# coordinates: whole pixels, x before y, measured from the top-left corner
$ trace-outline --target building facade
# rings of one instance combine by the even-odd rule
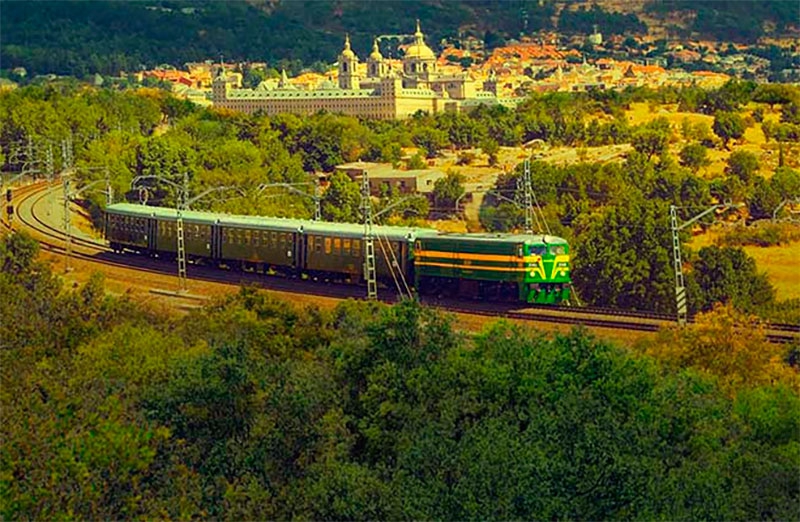
[[[402,119],[421,111],[430,113],[467,111],[482,104],[514,106],[515,100],[498,98],[492,85],[480,85],[465,72],[458,74],[439,74],[436,55],[425,43],[418,20],[413,43],[407,48],[403,60],[402,72],[393,70],[382,56],[376,40],[366,62],[365,76],[358,57],[351,48],[349,36],[345,36],[345,44],[338,61],[338,85],[328,80],[313,90],[299,89],[291,84],[284,73],[277,87],[271,87],[266,82],[253,89],[236,88],[223,69],[212,84],[213,106],[248,113],[262,112],[268,115],[283,113],[312,114],[322,111],[376,119]]]

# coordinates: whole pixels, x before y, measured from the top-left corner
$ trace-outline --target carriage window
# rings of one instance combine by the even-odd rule
[[[314,239],[315,252],[320,253],[321,253],[322,249],[322,238],[318,236],[315,236]]]
[[[530,247],[530,253],[536,255],[542,255],[546,253],[546,247],[542,246],[534,246]]]
[[[343,239],[342,250],[343,255],[350,255],[351,251],[351,240],[349,239]]]
[[[331,252],[331,238],[329,237],[325,237],[324,240],[325,250],[325,254],[330,254]]]
[[[339,255],[341,254],[341,239],[336,237],[333,241],[333,250],[334,254]]]
[[[244,233],[245,239],[245,244],[250,244],[251,242],[251,232],[250,230],[246,230]]]
[[[550,247],[550,253],[554,255],[561,255],[565,253],[565,247],[562,245],[554,245]]]
[[[517,257],[523,257],[523,251],[524,249],[522,244],[519,244],[517,248]]]
[[[352,249],[353,255],[357,256],[361,255],[361,251],[360,240],[356,239],[353,240]]]

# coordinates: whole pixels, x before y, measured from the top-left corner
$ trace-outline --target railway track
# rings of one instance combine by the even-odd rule
[[[644,332],[654,332],[674,322],[674,317],[670,315],[640,311],[626,311],[612,308],[596,307],[556,308],[544,306],[530,305],[520,308],[519,304],[470,302],[459,300],[441,300],[422,297],[423,303],[449,312],[526,321],[533,321]],[[262,274],[250,272],[227,271],[200,265],[192,265],[190,279],[229,284],[255,284],[268,289],[344,299],[363,297],[363,290],[357,286],[331,283],[327,284],[308,280],[274,277],[266,277]],[[174,263],[165,259],[155,259],[114,253],[103,243],[73,237],[72,257],[86,261],[121,268],[168,275],[176,270]],[[36,207],[48,194],[47,185],[38,184],[19,189],[18,222],[35,231],[43,249],[58,254],[66,254],[66,240],[64,232],[48,223],[38,215]],[[771,324],[767,336],[768,341],[778,343],[800,342],[800,325]],[[35,198],[30,204],[30,220],[22,210],[22,203]],[[392,293],[384,291],[384,302],[394,302],[398,297]]]

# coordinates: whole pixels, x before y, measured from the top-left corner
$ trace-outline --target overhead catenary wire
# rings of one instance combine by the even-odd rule
[[[413,294],[409,284],[408,283],[403,272],[400,268],[399,262],[396,256],[394,251],[391,247],[391,242],[385,234],[383,236],[386,241],[389,245],[389,252],[392,257],[392,262],[390,266],[390,271],[392,266],[396,267],[401,281],[403,285],[404,289],[407,294],[409,299],[413,298]],[[402,293],[402,289],[397,289],[400,290]]]

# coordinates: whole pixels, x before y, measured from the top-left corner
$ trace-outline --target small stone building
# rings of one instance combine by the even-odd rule
[[[426,195],[432,192],[436,181],[446,176],[443,172],[431,169],[419,170],[400,170],[393,168],[390,164],[363,162],[356,162],[339,165],[335,167],[335,171],[347,174],[353,181],[360,182],[364,173],[368,174],[371,195],[378,196],[402,194],[406,195],[417,194]]]

